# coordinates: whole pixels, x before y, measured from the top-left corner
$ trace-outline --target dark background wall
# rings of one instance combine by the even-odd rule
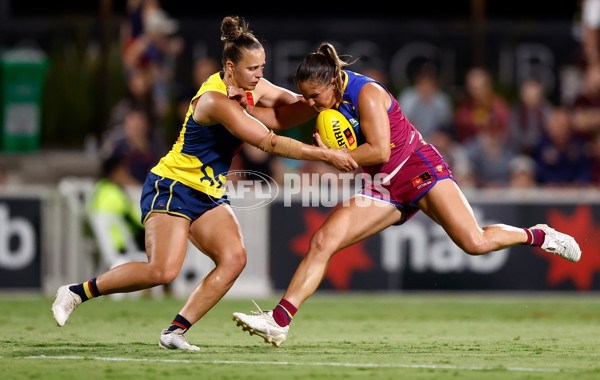
[[[460,96],[464,74],[473,65],[483,65],[493,72],[499,90],[510,100],[515,98],[518,84],[533,73],[543,80],[553,101],[560,102],[563,92],[560,75],[563,68],[578,63],[580,51],[576,25],[579,19],[580,1],[563,1],[550,5],[537,2],[462,0],[449,2],[392,2],[368,6],[334,5],[295,2],[290,9],[283,3],[247,5],[206,5],[202,2],[162,1],[161,5],[168,14],[180,22],[179,34],[185,41],[185,51],[178,59],[173,91],[175,96],[191,83],[191,67],[194,60],[206,56],[220,57],[222,46],[220,39],[220,22],[225,15],[239,15],[246,18],[255,34],[262,40],[267,51],[266,77],[277,84],[291,88],[295,87],[291,79],[299,60],[323,41],[333,42],[340,52],[359,59],[352,69],[357,71],[376,70],[387,75],[387,85],[396,93],[409,83],[411,68],[423,58],[433,59],[439,64],[443,88],[452,95]],[[122,93],[124,86],[118,60],[119,27],[126,16],[125,1],[106,0],[92,1],[31,2],[11,0],[0,0],[0,49],[9,49],[18,44],[33,42],[49,54],[56,64],[66,60],[73,65],[59,82],[60,88],[48,88],[54,98],[44,115],[43,142],[46,146],[78,146],[88,131],[97,134],[102,132],[108,111]],[[69,108],[72,120],[65,120],[59,112],[53,115],[51,109]],[[60,101],[72,103],[68,107],[54,104]],[[59,125],[71,132],[64,134],[59,133]]]

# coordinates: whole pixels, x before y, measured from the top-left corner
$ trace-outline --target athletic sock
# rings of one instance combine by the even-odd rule
[[[177,314],[173,321],[172,321],[170,326],[167,331],[174,331],[178,329],[183,329],[185,334],[190,327],[191,329],[191,323],[185,318],[179,314]]]
[[[95,278],[83,283],[71,286],[69,290],[75,293],[80,296],[82,302],[86,301],[92,298],[97,297],[101,295],[96,285],[96,278]]]
[[[536,228],[523,228],[527,235],[527,240],[525,244],[527,245],[536,246],[541,246],[543,243],[545,239],[545,233],[543,230]]]
[[[273,311],[273,317],[276,322],[279,326],[284,327],[290,324],[295,313],[297,312],[297,308],[285,299],[282,299]]]

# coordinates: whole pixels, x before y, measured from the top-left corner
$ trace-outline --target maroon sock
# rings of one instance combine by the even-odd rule
[[[283,327],[289,325],[294,315],[297,311],[297,308],[290,303],[286,299],[281,299],[278,305],[273,310],[273,317],[277,324]]]
[[[541,246],[543,243],[545,239],[545,232],[540,229],[536,228],[524,228],[523,230],[526,232],[527,236],[527,240],[525,244],[535,246]]]

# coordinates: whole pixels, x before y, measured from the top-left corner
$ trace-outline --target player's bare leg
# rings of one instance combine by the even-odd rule
[[[307,254],[298,267],[283,297],[297,307],[303,304],[308,297],[314,293],[322,281],[324,277],[331,259],[335,253],[357,242],[365,239],[401,220],[402,214],[395,206],[388,203],[361,196],[357,196],[350,199],[347,206],[340,207],[333,213],[328,218],[312,237]]]
[[[186,254],[188,229],[190,222],[185,218],[163,214],[152,213],[146,222],[146,249],[148,258],[148,262],[131,262],[115,267],[92,280],[82,284],[85,288],[85,293],[71,291],[71,287],[78,284],[71,284],[60,287],[52,307],[53,316],[59,326],[63,326],[73,311],[85,300],[94,296],[125,292],[132,292],[171,282],[178,274]]]
[[[205,213],[190,225],[190,240],[200,251],[208,256],[215,262],[216,266],[194,289],[188,298],[185,304],[173,321],[169,329],[163,330],[159,343],[159,347],[177,349],[198,349],[182,341],[183,335],[189,328],[206,314],[229,290],[245,266],[246,262],[246,254],[241,232],[237,219],[228,205],[223,205]]]
[[[192,292],[180,313],[193,323],[203,317],[227,292],[232,286],[246,265],[246,253],[239,224],[230,206],[222,205],[204,214],[191,225],[190,232],[190,239],[195,246],[214,261],[216,266],[196,287]]]
[[[125,292],[131,292],[169,283],[176,278],[184,261],[187,249],[188,232],[190,221],[182,217],[174,216],[162,213],[151,213],[145,223],[146,247],[148,262],[131,262],[116,267],[97,277],[97,283],[98,289],[102,295]]]
[[[427,193],[418,201],[419,208],[433,220],[442,226],[453,242],[467,253],[473,255],[480,255],[521,243],[525,243],[527,236],[523,229],[500,224],[493,225],[482,228],[478,225],[470,205],[454,181],[450,180],[441,180]]]
[[[454,181],[450,180],[441,180],[425,195],[418,201],[418,205],[423,212],[443,227],[451,239],[465,252],[472,255],[480,255],[499,250],[519,244],[525,244],[528,240],[528,233],[525,229],[502,224],[497,224],[483,227],[479,226],[475,218],[471,207],[463,194]],[[542,230],[545,235],[544,241],[540,241],[538,245],[549,252],[558,254],[562,257],[571,261],[578,261],[581,254],[579,247],[573,238],[552,229],[545,225],[538,225],[531,228]]]
[[[333,212],[313,236],[310,243],[308,252],[297,269],[283,298],[287,304],[278,306],[285,310],[291,320],[293,313],[289,313],[289,308],[298,309],[310,295],[314,293],[323,279],[333,255],[342,249],[366,238],[401,220],[402,214],[396,207],[388,203],[361,196],[357,196],[350,199],[347,204]],[[289,327],[289,323],[282,326],[273,310],[263,311],[259,309],[253,316],[242,313],[234,313],[234,320],[251,334],[256,334],[264,338],[266,343],[270,343],[277,347],[286,340]]]

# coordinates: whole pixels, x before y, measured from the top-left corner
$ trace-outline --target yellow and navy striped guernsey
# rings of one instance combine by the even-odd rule
[[[225,193],[225,186],[226,176],[231,164],[232,159],[242,146],[243,141],[234,136],[221,124],[217,124],[208,126],[197,123],[193,117],[193,102],[206,92],[215,91],[227,95],[227,90],[220,72],[209,77],[203,84],[191,101],[179,137],[167,155],[163,157],[160,161],[151,171],[156,175],[175,180],[215,198],[221,198]],[[253,104],[252,92],[248,92],[248,103]]]

